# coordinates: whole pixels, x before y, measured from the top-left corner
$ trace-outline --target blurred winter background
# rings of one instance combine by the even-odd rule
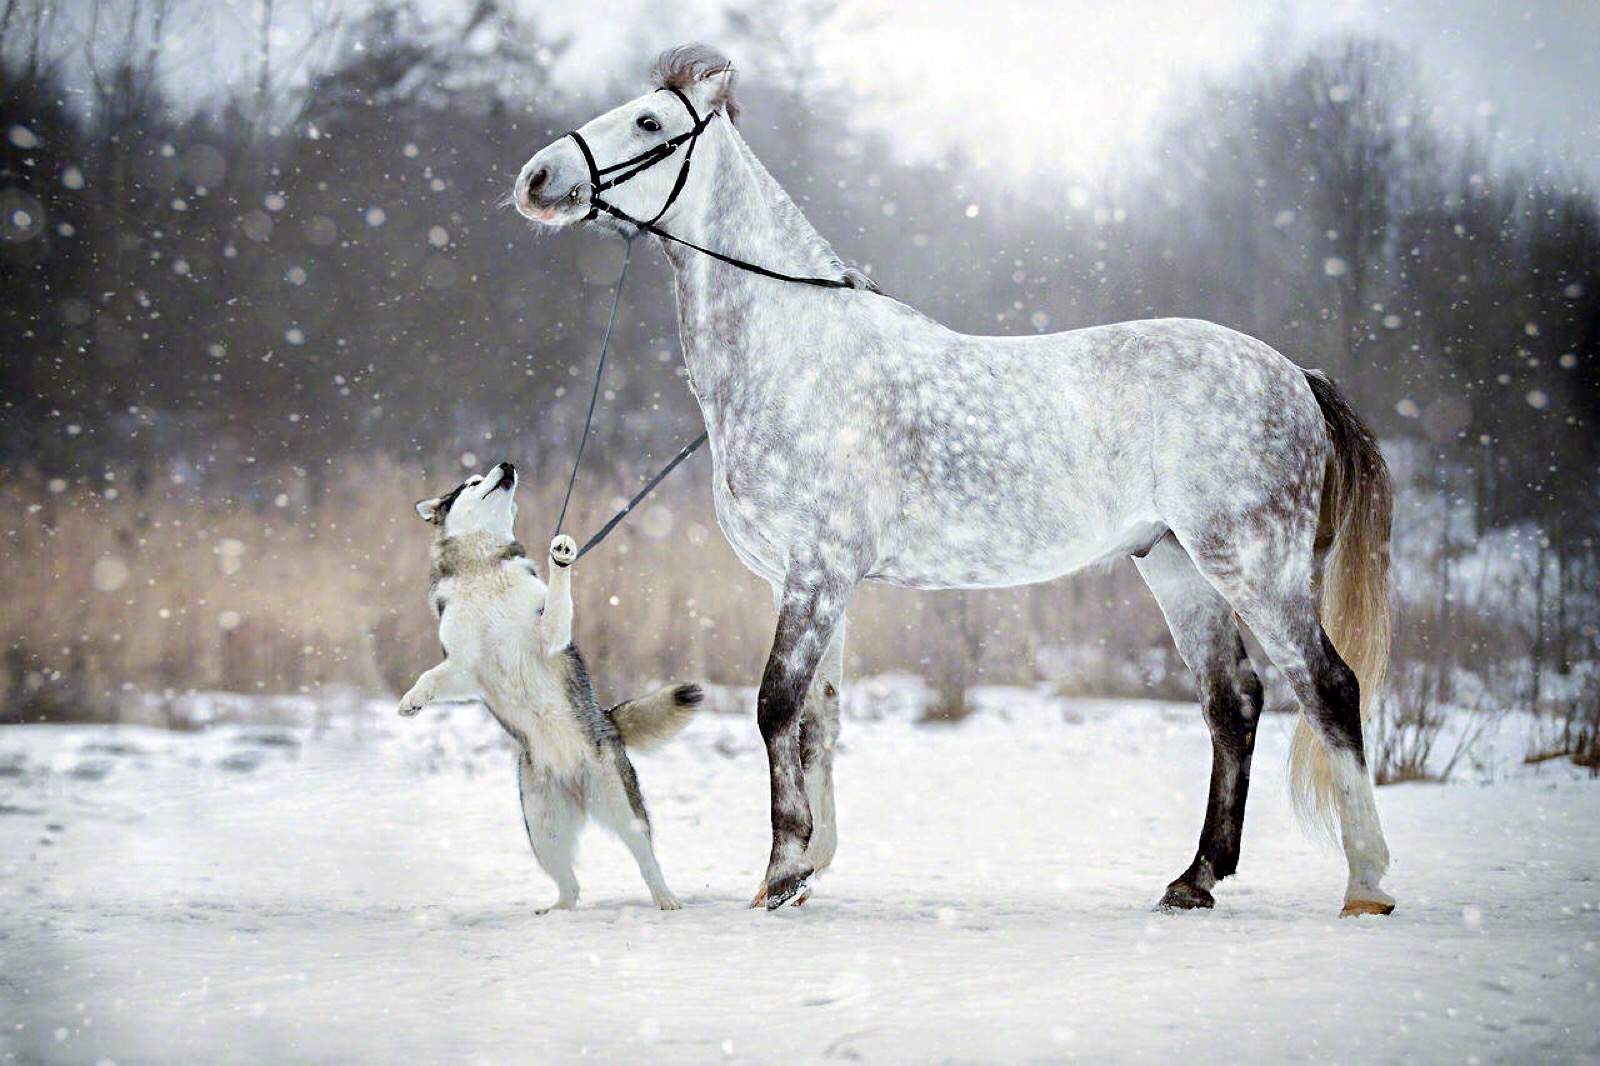
[[[530,546],[545,543],[571,463],[621,246],[584,232],[538,237],[497,203],[523,160],[554,137],[639,90],[653,54],[685,39],[713,42],[738,62],[745,136],[824,234],[896,296],[964,331],[1026,334],[1160,314],[1201,316],[1241,329],[1334,376],[1379,432],[1402,489],[1395,533],[1398,666],[1381,706],[1378,771],[1385,780],[1448,772],[1495,715],[1532,716],[1524,757],[1595,761],[1600,705],[1600,200],[1600,7],[1583,3],[1218,4],[1200,21],[1190,5],[1013,4],[976,22],[968,4],[701,1],[596,5],[507,0],[0,0],[0,528],[0,721],[129,721],[185,727],[266,704],[195,697],[215,692],[354,700],[398,692],[438,654],[425,598],[427,533],[410,504],[503,457],[532,474],[520,528]],[[1190,697],[1192,686],[1136,573],[1125,564],[1042,587],[924,595],[868,586],[852,608],[850,674],[920,674],[927,718],[961,718],[976,685],[1029,684],[1067,695]],[[753,684],[772,634],[769,592],[739,565],[715,528],[703,455],[681,470],[582,568],[578,628],[608,694],[668,676]],[[700,426],[682,374],[666,267],[652,251],[631,277],[570,527],[588,532]]]
[[[1319,1061],[1586,1061],[1598,1059],[1600,751],[1600,5],[1578,0],[1079,2],[644,0],[0,0],[0,723],[0,892],[0,1062],[659,1061]],[[428,533],[411,504],[504,457],[529,474],[519,529],[536,555],[549,537],[575,447],[622,247],[584,231],[538,236],[498,202],[536,148],[639,90],[658,50],[700,38],[738,62],[743,134],[826,236],[896,296],[967,332],[1034,333],[1152,315],[1200,315],[1251,333],[1336,378],[1379,433],[1401,488],[1395,533],[1397,661],[1371,737],[1380,781],[1453,780],[1380,790],[1400,909],[1385,921],[1336,922],[1343,861],[1292,831],[1281,776],[1291,719],[1263,721],[1243,863],[1211,913],[1161,919],[1149,907],[1186,860],[1206,801],[1211,741],[1156,607],[1126,562],[1045,586],[971,594],[864,587],[853,605],[837,780],[842,849],[810,905],[775,918],[742,910],[768,851],[767,771],[751,707],[774,623],[769,590],[739,565],[714,524],[704,455],[687,463],[579,571],[578,629],[604,699],[673,677],[710,682],[708,708],[675,745],[637,758],[665,869],[687,910],[657,914],[616,842],[585,844],[582,910],[539,919],[554,893],[528,853],[504,735],[478,707],[439,708],[402,722],[391,702],[439,653],[425,594]],[[668,271],[657,252],[634,263],[569,528],[587,534],[701,426],[682,374]]]

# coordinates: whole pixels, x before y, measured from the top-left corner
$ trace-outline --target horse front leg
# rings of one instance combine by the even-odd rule
[[[814,824],[807,792],[801,719],[806,697],[839,626],[854,580],[816,565],[794,565],[781,590],[776,636],[758,694],[757,718],[769,760],[771,800],[772,848],[763,885],[751,905],[774,909],[790,901],[804,901],[808,880],[816,868],[807,852]]]
[[[842,616],[834,627],[832,638],[808,690],[801,714],[800,727],[801,755],[805,786],[812,816],[812,831],[806,854],[816,875],[830,866],[837,849],[837,836],[833,773],[834,751],[840,731],[840,704],[847,619]]]

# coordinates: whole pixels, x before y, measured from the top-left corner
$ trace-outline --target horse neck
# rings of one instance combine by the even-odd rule
[[[693,163],[692,196],[685,196],[665,227],[676,236],[735,258],[796,277],[840,277],[846,267],[728,122],[712,123]],[[770,350],[751,351],[742,343],[748,326],[746,316],[717,313],[730,306],[759,307],[776,314],[782,305],[818,291],[814,288],[760,276],[666,240],[662,244],[676,274],[680,317],[689,369],[702,395],[725,377],[748,370],[751,359],[782,359],[783,353]]]

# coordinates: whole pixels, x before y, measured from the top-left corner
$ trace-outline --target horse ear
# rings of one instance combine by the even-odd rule
[[[707,107],[722,111],[731,123],[737,119],[739,108],[734,95],[734,89],[737,73],[733,65],[729,64],[709,72],[701,80],[703,99]]]

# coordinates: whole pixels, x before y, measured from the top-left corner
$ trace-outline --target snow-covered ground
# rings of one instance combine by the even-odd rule
[[[842,853],[810,904],[773,915],[744,909],[766,857],[766,773],[751,714],[706,714],[664,752],[637,757],[668,878],[688,907],[659,914],[619,843],[592,831],[585,840],[580,911],[536,917],[553,895],[523,839],[510,756],[484,714],[464,706],[401,722],[386,704],[282,728],[223,724],[194,735],[133,728],[9,727],[0,731],[0,1060],[35,1062],[461,1062],[1063,1059],[1429,1061],[1597,1060],[1600,1046],[1600,786],[1558,763],[1524,769],[1502,758],[1494,782],[1388,787],[1378,797],[1396,860],[1388,884],[1401,905],[1390,919],[1340,920],[1342,860],[1302,837],[1288,815],[1280,770],[1292,720],[1272,717],[1262,729],[1241,874],[1220,888],[1214,913],[1155,914],[1150,905],[1191,856],[1204,801],[1210,747],[1196,709],[1187,705],[1057,700],[1018,690],[983,692],[981,712],[957,727],[914,727],[905,684],[855,684],[838,769]]]

